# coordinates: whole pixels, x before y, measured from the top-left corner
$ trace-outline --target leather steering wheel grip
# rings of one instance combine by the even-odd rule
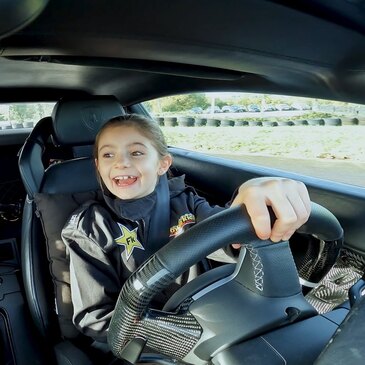
[[[301,227],[297,230],[299,233],[303,233],[314,234],[320,239],[324,241],[336,241],[342,239],[344,233],[342,228],[336,217],[328,210],[324,207],[318,204],[311,202],[311,213],[309,218],[307,222]]]
[[[299,276],[302,280],[302,284],[311,288],[316,287],[333,266],[338,258],[343,242],[343,231],[335,216],[323,207],[319,205],[312,205],[312,213],[307,223],[296,232],[301,233],[313,233],[320,241],[315,244],[310,244],[305,248],[301,248],[302,255],[295,256],[295,260]]]

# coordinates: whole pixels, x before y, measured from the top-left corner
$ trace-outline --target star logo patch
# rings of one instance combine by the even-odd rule
[[[122,245],[125,247],[125,251],[127,256],[127,260],[130,260],[129,259],[132,254],[134,249],[136,248],[144,250],[144,248],[142,244],[138,241],[137,234],[137,228],[130,230],[128,228],[117,222],[118,225],[121,231],[121,236],[120,236],[114,240],[118,245]]]

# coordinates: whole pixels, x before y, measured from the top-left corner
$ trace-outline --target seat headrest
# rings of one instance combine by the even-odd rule
[[[79,100],[61,99],[55,106],[52,113],[53,126],[56,142],[61,145],[90,145],[94,143],[96,135],[105,122],[114,117],[125,114],[124,110],[116,98],[108,96],[100,96]]]

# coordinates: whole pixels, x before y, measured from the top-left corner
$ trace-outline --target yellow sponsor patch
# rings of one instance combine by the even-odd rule
[[[128,228],[117,222],[118,225],[121,231],[121,236],[120,236],[114,240],[119,245],[123,245],[125,248],[126,255],[128,261],[135,248],[144,250],[144,248],[142,244],[138,241],[137,234],[137,228],[130,230]]]
[[[184,226],[188,225],[189,224],[195,224],[196,222],[195,216],[191,213],[188,213],[181,216],[178,221],[178,224],[170,228],[170,237],[174,237],[179,235],[184,232]]]

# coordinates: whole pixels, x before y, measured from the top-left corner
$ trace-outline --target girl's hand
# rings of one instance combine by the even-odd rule
[[[288,240],[296,230],[308,220],[310,213],[310,198],[306,186],[301,182],[284,178],[276,178],[267,177],[253,179],[246,182],[239,187],[238,193],[231,205],[235,206],[244,204],[250,217],[256,233],[259,238],[264,240],[269,239],[275,242],[282,240]],[[272,208],[277,218],[271,229],[270,217],[268,207]],[[233,248],[239,248],[240,244],[233,244]]]

